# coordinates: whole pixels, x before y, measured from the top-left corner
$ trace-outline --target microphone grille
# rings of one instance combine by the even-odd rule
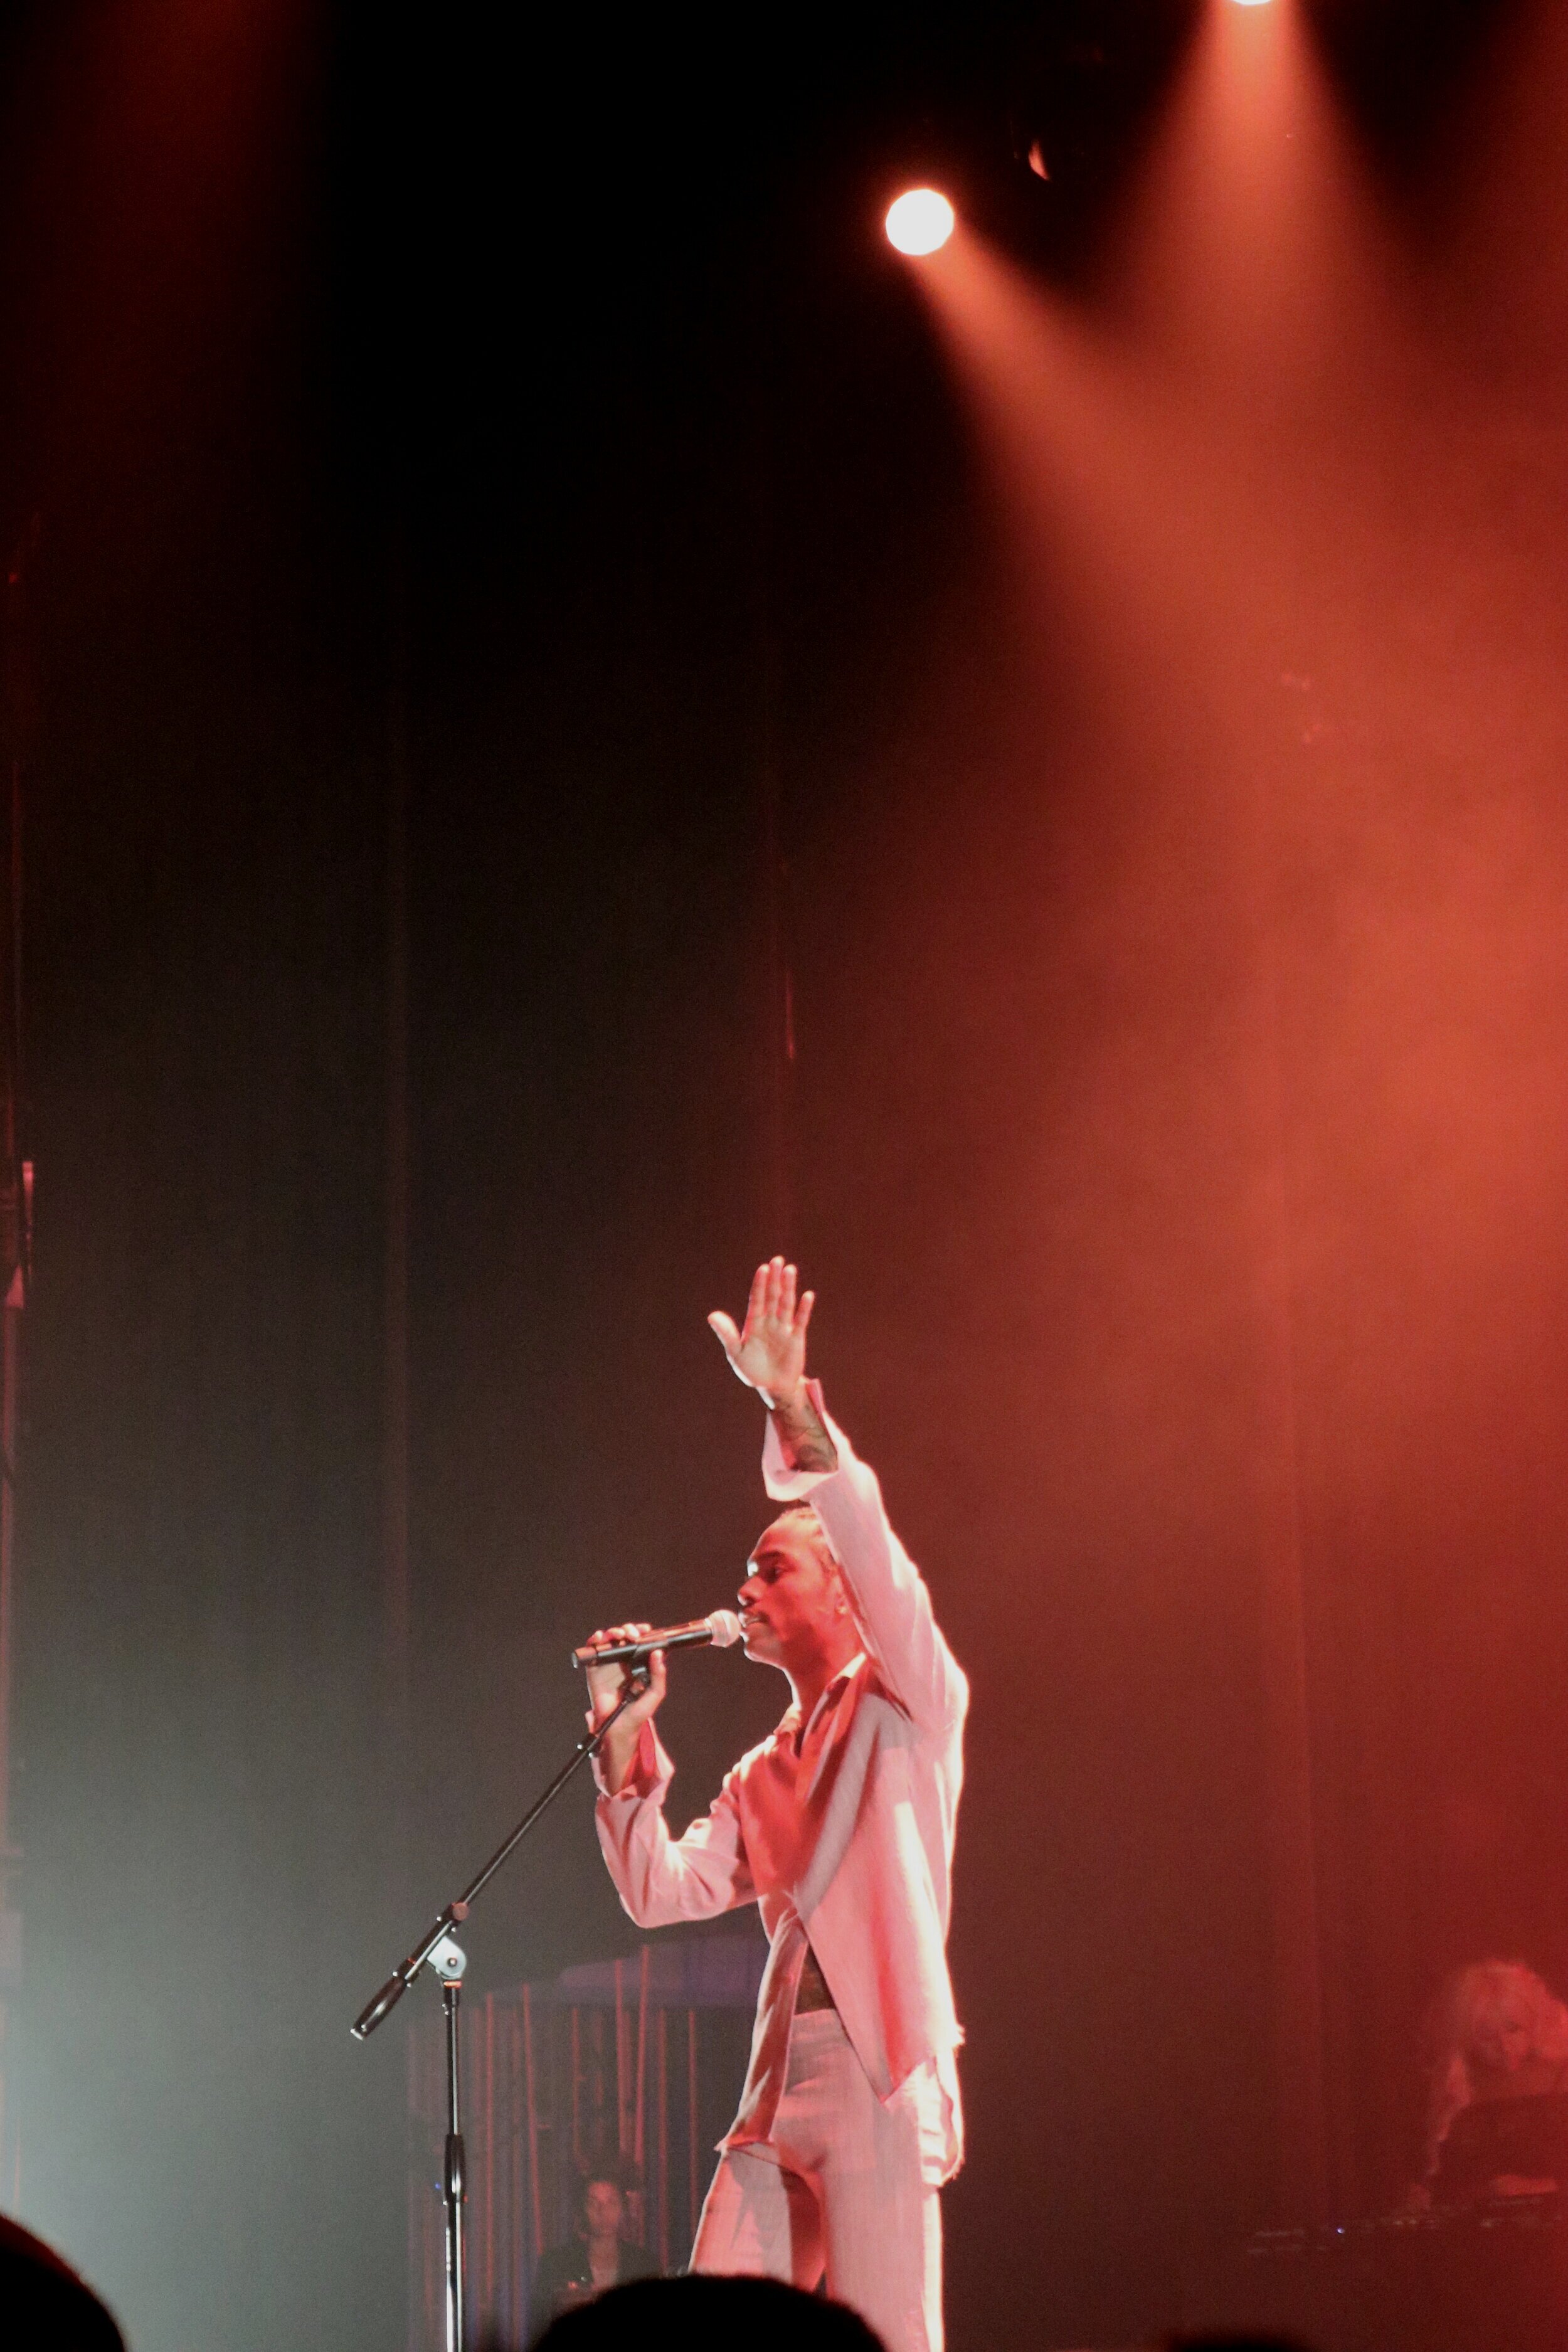
[[[739,1616],[732,1611],[721,1609],[711,1612],[706,1621],[711,1631],[714,1646],[724,1647],[732,1645],[741,1640],[742,1631]]]

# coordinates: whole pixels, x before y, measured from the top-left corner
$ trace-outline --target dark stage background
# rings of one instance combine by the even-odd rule
[[[26,742],[28,1144],[39,1170],[18,1631],[24,1969],[6,2044],[16,2211],[84,2265],[145,2352],[288,2352],[404,2341],[404,2025],[354,2047],[348,2020],[577,1735],[566,1643],[623,1613],[679,1617],[727,1599],[760,1517],[756,1417],[702,1325],[769,1249],[789,1248],[820,1292],[816,1363],[927,1572],[975,1693],[954,1936],[973,2153],[947,2200],[953,2345],[1121,2343],[1173,2316],[1184,2274],[1283,2210],[1268,1568],[1284,1516],[1304,1599],[1331,2206],[1390,2205],[1415,2157],[1417,2018],[1446,1967],[1498,1949],[1568,1978],[1562,1414],[1564,1276],[1563,173],[1549,11],[1319,11],[1421,330],[1420,375],[1280,418],[1261,499],[1279,568],[1249,626],[1195,671],[1051,552],[1026,569],[945,342],[877,223],[905,170],[955,168],[1001,243],[1094,315],[1104,195],[1192,27],[1183,8],[805,12],[774,26],[464,17],[285,0],[60,0],[8,11],[0,52],[0,497],[24,575],[9,659]],[[630,1949],[576,1791],[486,1904],[469,1943],[481,1989]],[[1090,95],[1049,214],[1009,159],[1006,91],[1111,26],[1120,116]],[[668,1703],[679,1811],[694,1811],[779,1697],[734,1659],[694,1658]],[[1398,69],[1420,21],[1446,69]]]

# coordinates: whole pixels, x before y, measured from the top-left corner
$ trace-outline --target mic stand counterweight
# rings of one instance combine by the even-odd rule
[[[582,1765],[595,1753],[626,1708],[649,1687],[646,1669],[632,1672],[612,1712],[577,1744],[569,1759],[463,1892],[446,1906],[427,1934],[375,1994],[352,2026],[353,2036],[363,2041],[377,2028],[422,1970],[428,1966],[441,1979],[446,2042],[447,2125],[442,2189],[446,2224],[446,2352],[464,2352],[465,2277],[463,2206],[466,2191],[460,2098],[460,1989],[467,1958],[452,1933],[467,1920],[472,1903]]]

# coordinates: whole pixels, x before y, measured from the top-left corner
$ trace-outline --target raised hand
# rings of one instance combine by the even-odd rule
[[[797,1294],[797,1269],[778,1255],[758,1267],[752,1280],[742,1330],[725,1312],[715,1312],[706,1318],[717,1336],[738,1379],[759,1392],[772,1409],[791,1404],[799,1396],[805,1375],[805,1338],[815,1299],[812,1290]]]

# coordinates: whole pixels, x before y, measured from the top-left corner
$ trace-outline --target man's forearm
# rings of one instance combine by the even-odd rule
[[[805,1473],[832,1473],[839,1467],[837,1449],[803,1381],[788,1397],[769,1400],[781,1444],[790,1469]]]

